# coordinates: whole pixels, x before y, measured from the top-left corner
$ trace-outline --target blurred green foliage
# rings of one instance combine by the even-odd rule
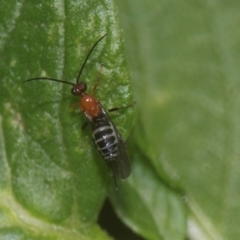
[[[110,239],[95,223],[104,200],[110,191],[110,199],[119,217],[133,230],[147,239],[179,240],[187,238],[216,240],[227,239],[236,240],[240,234],[238,225],[239,217],[239,146],[238,117],[240,65],[239,1],[228,2],[174,1],[141,0],[117,1],[118,13],[112,1],[102,0],[67,2],[19,2],[12,0],[1,3],[0,18],[0,194],[0,239]],[[132,108],[110,115],[124,138],[130,137],[127,142],[132,163],[132,173],[128,180],[120,184],[119,191],[115,190],[105,165],[92,145],[89,130],[81,131],[84,120],[79,111],[68,107],[78,100],[71,96],[69,86],[50,82],[34,82],[23,84],[23,80],[34,77],[47,76],[74,82],[84,58],[95,41],[105,33],[109,33],[92,54],[83,72],[82,80],[87,82],[90,91],[97,78],[101,80],[96,94],[106,108],[125,105],[135,100],[137,104]],[[129,66],[134,94],[133,98],[128,70]],[[117,14],[120,18],[120,24],[124,31],[120,31]],[[121,40],[125,39],[125,52]],[[125,58],[125,53],[128,59],[128,67]]]

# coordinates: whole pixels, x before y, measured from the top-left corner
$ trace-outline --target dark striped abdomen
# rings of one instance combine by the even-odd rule
[[[113,158],[117,156],[118,156],[118,146],[117,148],[118,141],[115,129],[113,125],[109,120],[104,114],[100,114],[98,117],[94,118],[91,124],[92,130],[92,138],[95,145],[97,149],[105,160]]]

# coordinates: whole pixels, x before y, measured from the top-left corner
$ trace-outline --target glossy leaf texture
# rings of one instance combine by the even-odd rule
[[[161,1],[153,0],[147,1],[130,0],[128,1],[117,1],[122,25],[124,29],[125,44],[132,76],[134,89],[139,113],[137,124],[134,130],[138,145],[148,158],[156,172],[169,185],[182,191],[189,211],[188,222],[188,235],[190,239],[209,239],[213,240],[230,239],[239,239],[240,233],[239,225],[240,217],[240,194],[239,190],[240,176],[239,172],[240,166],[239,156],[240,134],[239,128],[240,78],[240,41],[239,24],[240,18],[239,11],[240,1]],[[138,217],[143,218],[139,210]]]
[[[100,42],[90,57],[81,77],[88,85],[88,91],[91,92],[95,82],[99,79],[99,84],[96,94],[106,109],[127,104],[132,101],[132,96],[119,28],[114,5],[111,0],[93,1],[11,1],[1,2],[0,17],[0,70],[1,74],[0,85],[0,205],[0,238],[13,239],[108,239],[107,235],[96,224],[97,217],[108,191],[109,185],[114,183],[110,179],[108,170],[104,162],[94,148],[91,141],[91,133],[89,129],[80,130],[85,121],[79,109],[79,99],[71,95],[71,85],[47,81],[35,81],[23,83],[26,79],[44,76],[75,82],[81,65],[93,44],[107,32],[107,37]],[[131,126],[131,116],[134,109],[127,109],[120,113],[112,113],[112,119],[124,137],[128,136]]]

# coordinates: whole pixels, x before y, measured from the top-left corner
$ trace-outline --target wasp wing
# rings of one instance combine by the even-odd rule
[[[126,145],[121,135],[116,128],[116,130],[118,140],[118,153],[119,153],[116,159],[117,171],[117,173],[122,180],[126,179],[130,174],[131,172],[131,165],[127,149]]]

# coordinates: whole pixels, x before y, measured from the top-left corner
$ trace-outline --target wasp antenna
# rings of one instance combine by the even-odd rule
[[[89,57],[94,49],[97,45],[107,34],[108,33],[104,34],[99,40],[97,40],[90,50],[83,63],[80,70],[78,75],[76,79],[76,83],[78,83],[83,70],[86,64]]]
[[[43,78],[33,78],[25,80],[22,82],[27,82],[35,80],[46,80],[58,82],[72,85],[73,87],[75,84],[70,82],[58,79],[51,78],[45,77],[41,77]]]

